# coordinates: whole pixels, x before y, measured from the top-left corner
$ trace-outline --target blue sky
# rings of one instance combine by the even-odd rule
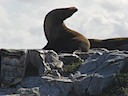
[[[50,11],[56,8],[66,7],[70,7],[74,6],[78,8],[78,11],[70,18],[65,21],[65,23],[69,28],[73,29],[82,34],[86,37],[88,38],[103,39],[117,37],[128,37],[128,1],[126,0],[53,0],[4,0],[0,0],[0,48],[4,48],[23,49],[39,49],[43,47],[44,47],[47,42],[47,41],[44,35],[43,26],[43,21],[46,14]]]

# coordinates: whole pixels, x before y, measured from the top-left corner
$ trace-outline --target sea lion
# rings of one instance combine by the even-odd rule
[[[75,31],[70,29],[64,24],[64,20],[65,20],[69,17],[73,15],[78,9],[74,7],[71,7],[67,8],[63,8],[55,9],[49,12],[46,16],[44,22],[44,30],[46,38],[48,42],[46,46],[42,49],[49,50],[53,50],[57,52],[57,53],[64,52],[72,52],[76,50],[84,51],[88,51],[90,47],[90,42],[81,34]]]
[[[121,51],[122,50],[127,50],[128,52],[128,37],[122,37],[118,38],[113,38],[101,40],[99,39],[89,39],[90,43],[91,46],[89,47],[94,48],[105,48],[109,50],[113,50],[117,49]]]

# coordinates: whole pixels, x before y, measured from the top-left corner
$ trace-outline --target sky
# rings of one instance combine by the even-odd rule
[[[44,34],[43,25],[44,19],[46,14],[50,11],[57,8],[70,7],[77,7],[78,11],[69,18],[64,21],[67,27],[76,31],[82,34],[87,38],[99,39],[103,39],[121,37],[128,37],[128,0],[0,0],[0,48],[15,49],[38,49],[42,48],[46,45],[47,41]]]

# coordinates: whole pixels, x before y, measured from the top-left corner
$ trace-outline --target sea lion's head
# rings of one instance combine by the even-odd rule
[[[58,31],[63,29],[59,27],[63,27],[61,26],[64,25],[63,21],[67,18],[73,15],[73,13],[75,13],[78,9],[74,7],[69,7],[67,8],[58,8],[51,11],[46,15],[44,22],[44,29],[45,35],[47,40],[50,41],[51,40],[52,41],[56,38],[57,38],[60,33],[60,32]]]
[[[61,8],[55,9],[51,11],[46,15],[45,20],[47,18],[49,20],[54,23],[61,23],[67,18],[73,15],[78,9],[75,7],[70,7],[66,8]]]

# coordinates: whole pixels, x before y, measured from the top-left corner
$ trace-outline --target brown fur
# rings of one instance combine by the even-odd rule
[[[44,23],[44,30],[46,38],[48,41],[47,45],[43,48],[49,50],[53,50],[57,52],[57,53],[60,52],[72,52],[76,50],[87,51],[89,50],[90,46],[90,44],[88,40],[82,35],[81,34],[66,27],[63,21],[69,17],[73,15],[72,14],[76,12],[78,10],[74,7],[71,7],[67,8],[62,8],[53,10],[46,15]]]
[[[124,37],[120,38],[114,38],[102,40],[96,39],[89,39],[91,47],[92,48],[105,48],[111,50],[116,50],[114,49],[123,50],[128,50],[128,38],[122,38]]]

